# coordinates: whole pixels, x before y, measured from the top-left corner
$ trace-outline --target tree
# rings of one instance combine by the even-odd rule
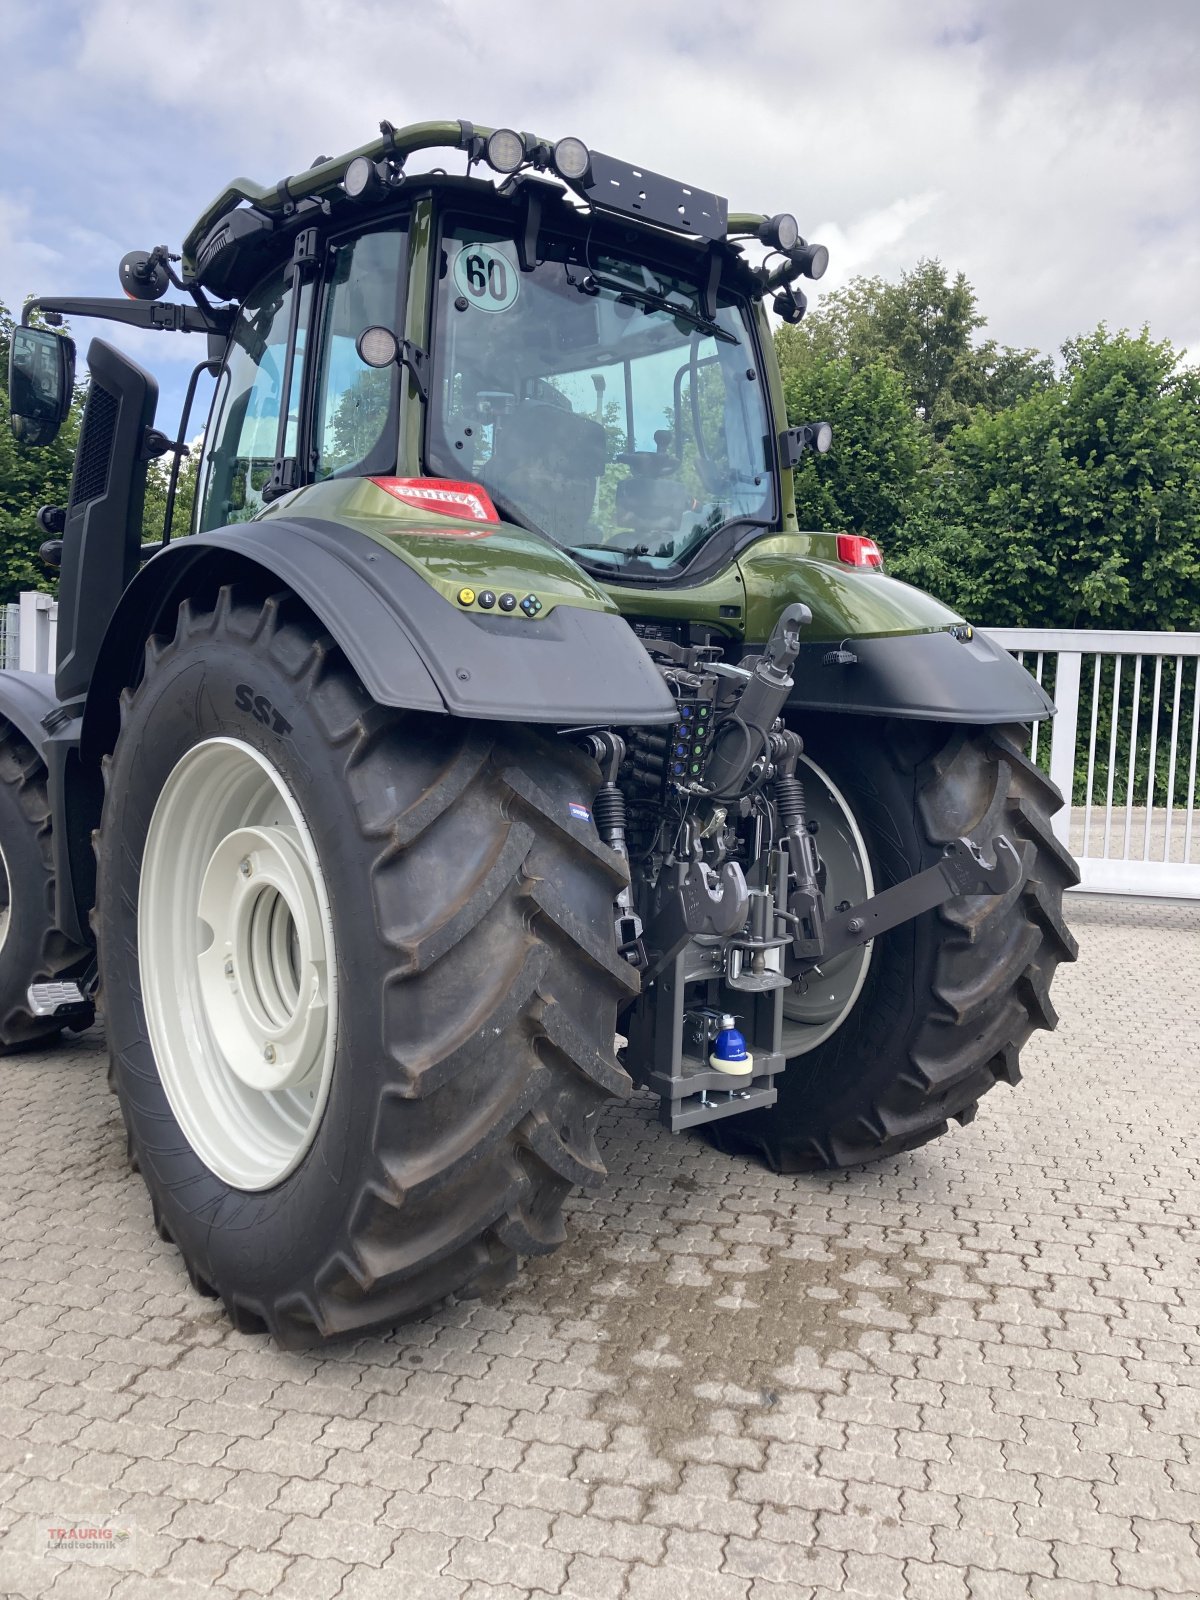
[[[143,542],[155,542],[161,539],[164,528],[172,455],[167,454],[152,461],[148,469],[142,527]],[[191,445],[181,464],[172,519],[172,537],[177,538],[187,535],[191,529],[199,462],[203,448],[203,435]]]
[[[791,369],[784,380],[788,417],[796,422],[825,420],[833,426],[833,448],[825,457],[807,453],[793,475],[800,527],[868,532],[884,541],[912,514],[923,495],[927,452],[921,425],[913,412],[902,377],[879,359],[856,369],[847,357],[834,357]]]
[[[974,339],[987,322],[979,310],[975,291],[961,271],[951,280],[940,260],[923,260],[893,284],[878,277],[861,277],[822,299],[820,307],[799,325],[782,329],[776,342],[784,371],[841,359],[855,372],[879,362],[902,377],[912,407],[937,442],[943,442],[955,428],[969,422],[977,409],[996,410],[1052,382],[1054,364],[1036,352]]]
[[[899,530],[889,553],[889,569],[993,625],[1087,626],[1170,630],[1195,626],[1200,580],[1200,372],[1180,366],[1180,356],[1168,341],[1154,342],[1148,332],[1110,334],[1104,326],[1064,346],[1062,380],[993,415],[980,414],[948,441],[945,463],[926,505]]]
[[[82,390],[77,390],[71,413],[54,443],[34,449],[17,445],[9,424],[8,385],[8,361],[13,318],[0,302],[0,603],[14,601],[22,589],[53,589],[51,574],[37,556],[38,547],[47,537],[35,522],[38,508],[45,504],[66,505],[82,406]]]

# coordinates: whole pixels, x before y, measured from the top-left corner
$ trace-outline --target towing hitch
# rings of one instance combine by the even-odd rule
[[[810,939],[794,940],[794,953],[811,967],[863,944],[957,895],[1005,895],[1021,881],[1022,863],[1012,843],[1002,834],[992,840],[993,861],[989,862],[980,846],[965,836],[948,844],[941,860],[933,866],[885,890],[858,905],[826,914],[820,929],[820,952],[815,954]]]

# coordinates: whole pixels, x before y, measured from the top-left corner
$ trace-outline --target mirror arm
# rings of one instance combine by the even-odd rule
[[[210,304],[184,305],[162,302],[145,302],[113,298],[38,297],[25,302],[22,313],[22,326],[29,326],[34,312],[40,310],[52,326],[58,326],[63,317],[96,317],[141,328],[229,335],[236,313],[234,307],[217,307]]]

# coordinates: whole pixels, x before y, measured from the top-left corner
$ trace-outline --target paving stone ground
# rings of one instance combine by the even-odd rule
[[[1062,1027],[1031,1046],[1019,1091],[996,1090],[973,1125],[911,1156],[839,1176],[786,1179],[661,1130],[644,1097],[609,1112],[603,1140],[611,1178],[598,1197],[571,1205],[569,1242],[494,1301],[454,1305],[391,1336],[300,1355],[230,1330],[217,1308],[191,1292],[176,1253],[155,1238],[142,1182],[127,1171],[117,1106],[106,1091],[99,1033],[61,1051],[0,1062],[0,1594],[61,1600],[229,1600],[238,1595],[300,1600],[519,1600],[552,1595],[584,1600],[776,1600],[843,1595],[882,1600],[1133,1600],[1200,1593],[1200,1225],[1200,905],[1072,898],[1082,958],[1055,986]],[[48,1549],[48,1528],[90,1528],[97,1548]]]

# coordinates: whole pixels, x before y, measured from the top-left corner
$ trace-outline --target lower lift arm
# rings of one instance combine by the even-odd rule
[[[1004,835],[992,839],[993,862],[989,862],[979,846],[966,837],[947,844],[943,858],[933,866],[885,890],[858,905],[826,915],[821,926],[819,954],[807,944],[802,956],[812,966],[859,946],[957,895],[1005,895],[1021,881],[1023,867],[1015,848]]]

